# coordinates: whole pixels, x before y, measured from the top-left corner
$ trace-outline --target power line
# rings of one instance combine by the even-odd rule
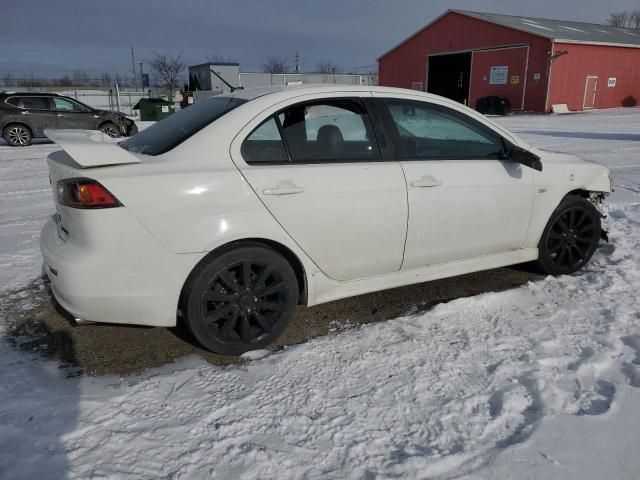
[[[344,70],[353,70],[370,69],[375,67],[376,68],[378,67],[377,63],[372,64],[360,66],[350,67],[345,67]]]

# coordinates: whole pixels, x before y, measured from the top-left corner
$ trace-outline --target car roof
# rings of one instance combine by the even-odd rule
[[[222,96],[251,100],[267,96],[273,96],[282,98],[310,94],[342,94],[372,92],[385,94],[411,94],[425,97],[425,99],[434,99],[438,98],[442,100],[442,97],[420,91],[393,87],[362,85],[326,84],[303,84],[299,85],[278,85],[262,87],[253,87],[245,89],[240,89],[230,93],[223,94]]]
[[[57,97],[62,96],[56,93],[42,92],[22,92],[12,91],[10,92],[0,92],[0,96],[40,96]]]

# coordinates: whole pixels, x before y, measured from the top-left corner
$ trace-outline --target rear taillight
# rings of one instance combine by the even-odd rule
[[[74,208],[89,209],[111,208],[122,206],[120,202],[104,187],[97,181],[85,178],[76,178],[72,179],[61,180],[57,184],[57,192],[58,202],[62,205]]]

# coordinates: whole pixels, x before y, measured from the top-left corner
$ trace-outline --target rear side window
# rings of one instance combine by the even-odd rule
[[[20,106],[20,98],[18,97],[9,97],[6,101],[6,103],[17,107]]]
[[[240,98],[219,96],[209,98],[182,110],[158,122],[126,140],[119,143],[121,147],[127,150],[148,155],[159,155],[172,149],[205,127],[235,108],[248,101]]]
[[[290,151],[292,162],[308,163],[321,162],[379,160],[380,154],[368,116],[362,105],[356,101],[343,99],[315,102],[295,105],[283,111],[278,115],[278,119],[282,126],[285,140]]]
[[[491,130],[467,115],[443,106],[421,102],[391,99],[386,101],[389,111],[397,129],[399,140],[399,150],[396,155],[402,159],[470,159],[499,158],[503,147],[501,136]]]
[[[244,141],[241,148],[242,157],[248,164],[267,163],[282,163],[287,162],[300,163],[346,162],[378,160],[380,155],[371,124],[364,108],[358,101],[346,99],[317,101],[298,104],[283,110],[258,126]]]
[[[270,117],[267,121],[263,123],[251,133],[243,143],[241,148],[241,152],[244,159],[248,164],[261,163],[280,163],[288,161],[287,154],[279,132],[278,126],[274,117]]]
[[[21,106],[26,109],[39,110],[50,110],[50,99],[47,97],[29,97],[25,96],[20,98],[21,102]]]

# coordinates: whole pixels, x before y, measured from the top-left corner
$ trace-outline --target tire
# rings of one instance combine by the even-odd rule
[[[106,122],[99,126],[99,130],[113,138],[117,138],[121,136],[121,132],[120,128],[115,125],[114,123],[110,122]]]
[[[601,217],[600,213],[591,202],[581,197],[571,195],[566,197],[555,210],[551,216],[543,232],[539,245],[539,258],[536,266],[544,273],[553,275],[570,274],[583,267],[591,258],[598,246],[601,233]]]
[[[4,128],[3,132],[3,136],[6,141],[12,146],[26,146],[31,145],[32,141],[32,135],[31,131],[27,126],[20,124],[9,124]]]
[[[266,347],[282,334],[293,317],[298,301],[299,290],[295,272],[287,260],[271,248],[258,243],[252,243],[239,246],[211,258],[196,268],[185,285],[183,300],[183,317],[186,325],[197,341],[207,350],[224,355],[239,355],[247,351]]]

